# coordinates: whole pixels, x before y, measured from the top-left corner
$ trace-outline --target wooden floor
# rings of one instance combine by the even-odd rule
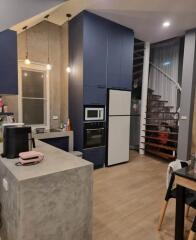
[[[133,151],[130,154],[131,161],[129,163],[103,169],[96,170],[94,173],[94,211],[93,234],[93,240],[174,240],[175,209],[175,200],[171,200],[163,224],[161,233],[157,231],[157,226],[161,203],[163,203],[165,191],[165,178],[167,166],[168,163],[160,160],[145,156],[141,156]],[[190,212],[190,218],[186,222],[186,229],[190,229],[191,225],[191,221],[194,213]]]

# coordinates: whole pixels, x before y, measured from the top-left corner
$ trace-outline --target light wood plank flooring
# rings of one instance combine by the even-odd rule
[[[132,151],[130,154],[131,161],[129,163],[103,169],[96,170],[94,173],[94,210],[93,233],[93,240],[174,240],[175,209],[175,200],[171,200],[167,210],[166,216],[162,226],[162,231],[158,233],[157,228],[158,220],[161,204],[164,200],[165,188],[165,176],[168,162],[161,161],[150,157],[137,155],[137,152]],[[191,221],[194,214],[190,211],[190,219],[186,223],[186,232],[191,226]]]

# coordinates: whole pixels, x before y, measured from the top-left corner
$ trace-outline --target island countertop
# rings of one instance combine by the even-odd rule
[[[59,149],[38,140],[35,140],[35,142],[36,148],[33,150],[41,152],[44,154],[44,160],[38,164],[34,165],[26,166],[17,166],[14,164],[18,162],[18,158],[14,159],[9,159],[0,157],[0,160],[3,164],[14,176],[18,181],[22,181],[27,179],[39,177],[45,175],[66,171],[72,169],[80,168],[85,166],[92,165],[91,163],[87,161],[77,157],[70,153]],[[0,144],[0,150],[2,153],[3,146],[4,145]]]
[[[0,239],[3,240],[76,240],[92,240],[92,206],[93,200],[92,196],[93,192],[93,165],[89,162],[43,142],[36,140],[36,146],[35,150],[42,152],[45,156],[44,160],[40,163],[36,165],[26,166],[16,166],[17,159],[9,159],[0,157],[0,198],[2,227],[0,229]],[[0,149],[2,153],[2,143]]]

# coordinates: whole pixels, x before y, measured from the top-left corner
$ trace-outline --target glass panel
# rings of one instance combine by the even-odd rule
[[[44,98],[44,82],[45,76],[44,72],[35,71],[29,70],[22,70],[22,96],[25,97],[40,98]]]
[[[90,118],[94,118],[98,117],[98,110],[88,110],[88,117]]]
[[[86,129],[86,135],[87,133],[86,142],[87,147],[98,146],[100,146],[104,144],[104,138],[103,140],[104,134],[104,130],[102,129],[92,130],[94,129]]]
[[[45,119],[46,119],[44,115],[44,109],[45,101],[41,99],[23,99],[23,122],[26,124],[45,124]]]

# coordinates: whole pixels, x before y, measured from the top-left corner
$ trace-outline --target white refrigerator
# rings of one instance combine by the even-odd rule
[[[129,154],[130,132],[130,121],[131,99],[131,93],[130,91],[118,90],[109,90],[108,94],[108,118],[107,116],[108,122],[108,146],[107,166],[111,166],[117,164],[130,161],[129,160]]]

